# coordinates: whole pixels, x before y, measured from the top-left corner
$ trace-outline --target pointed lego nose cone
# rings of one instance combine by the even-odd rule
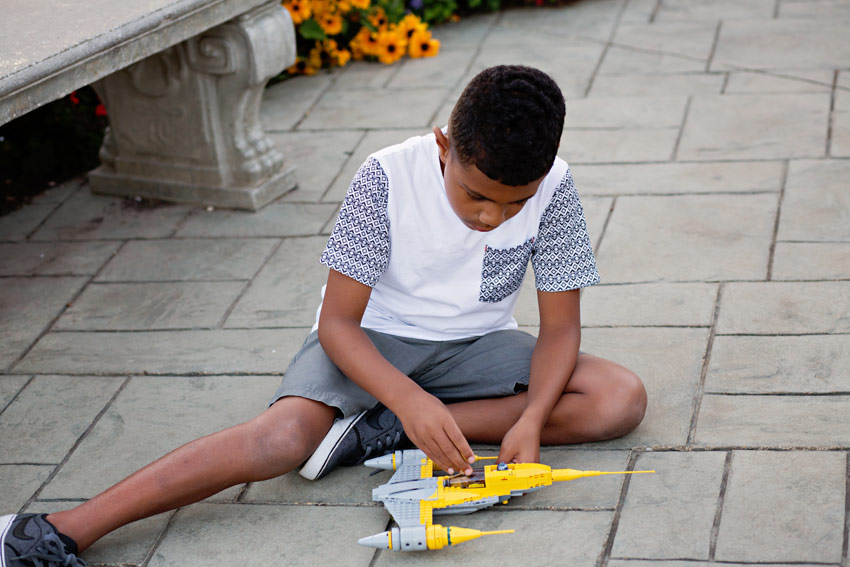
[[[373,468],[387,470],[394,470],[394,454],[393,453],[382,456],[370,459],[364,462],[364,465]]]
[[[357,541],[359,545],[381,549],[391,549],[390,532],[386,531],[374,535],[362,538]]]

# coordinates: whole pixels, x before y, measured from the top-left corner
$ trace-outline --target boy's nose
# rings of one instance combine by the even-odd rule
[[[506,219],[507,208],[494,203],[488,203],[481,212],[479,216],[480,221],[492,227],[496,227],[502,224]]]

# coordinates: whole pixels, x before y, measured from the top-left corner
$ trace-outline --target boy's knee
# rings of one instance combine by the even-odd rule
[[[637,428],[644,418],[647,405],[647,394],[642,381],[636,374],[625,368],[619,367],[610,378],[611,387],[608,395],[604,401],[600,410],[610,427],[607,438],[615,438],[623,436]]]
[[[270,478],[293,470],[310,456],[327,431],[318,426],[316,420],[296,412],[278,415],[282,412],[267,412],[244,424],[256,469],[259,473]]]

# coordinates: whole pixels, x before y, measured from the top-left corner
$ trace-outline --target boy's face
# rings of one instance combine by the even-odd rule
[[[447,136],[438,128],[434,128],[436,138],[440,153],[440,157],[448,200],[455,214],[470,229],[485,232],[491,231],[520,212],[527,201],[535,195],[544,177],[525,185],[515,186],[505,185],[488,177],[474,165],[463,166],[454,156]]]

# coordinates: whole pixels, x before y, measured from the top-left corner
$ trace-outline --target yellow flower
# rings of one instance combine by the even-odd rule
[[[409,49],[409,54],[412,58],[431,57],[437,55],[440,45],[439,40],[433,39],[430,31],[424,30],[420,30],[413,33],[410,40]]]
[[[311,16],[312,10],[310,0],[287,0],[283,2],[283,6],[289,11],[294,24],[300,24]]]
[[[343,26],[343,19],[340,13],[324,13],[318,21],[318,23],[327,35],[336,35],[342,32]]]
[[[387,29],[389,21],[383,8],[378,7],[369,17],[369,20],[373,27],[379,31],[383,31]]]
[[[307,75],[314,75],[318,69],[311,66],[307,60],[302,57],[297,57],[296,63],[288,68],[287,72],[294,75],[300,74]]]
[[[414,14],[407,14],[398,24],[398,29],[404,33],[407,40],[410,41],[415,31],[423,31],[427,30],[428,25],[420,20],[420,18]]]
[[[396,62],[403,56],[406,45],[404,34],[395,30],[393,31],[382,31],[378,34],[377,41],[378,45],[377,54],[379,61],[385,64],[390,64]]]
[[[341,67],[345,66],[350,59],[351,59],[352,55],[350,51],[346,49],[342,49],[337,51],[336,57],[337,61],[337,65]]]
[[[352,8],[352,4],[350,0],[339,0],[337,3],[337,7],[340,13],[345,14],[349,12]]]
[[[313,68],[317,70],[323,68],[323,61],[322,57],[323,51],[320,44],[317,42],[316,46],[310,50],[308,57],[308,65]]]
[[[363,10],[368,9],[370,5],[370,0],[350,0],[351,5],[355,8]]]
[[[377,34],[372,33],[368,28],[362,27],[357,34],[352,40],[350,44],[356,44],[357,49],[364,55],[377,55],[379,46],[377,39]]]

